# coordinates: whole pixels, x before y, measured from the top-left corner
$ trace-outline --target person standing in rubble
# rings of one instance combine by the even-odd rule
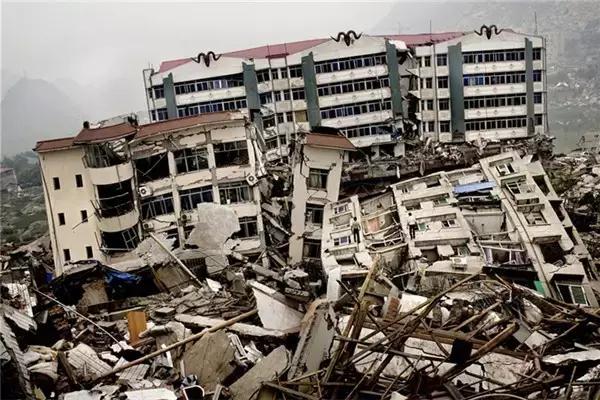
[[[355,244],[356,243],[360,243],[360,232],[361,226],[359,222],[356,217],[354,217],[351,227],[353,234]]]
[[[415,239],[415,233],[417,228],[416,219],[412,214],[412,213],[409,212],[408,215],[408,224],[410,239],[413,240]]]

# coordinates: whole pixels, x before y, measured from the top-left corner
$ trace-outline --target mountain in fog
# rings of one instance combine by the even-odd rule
[[[1,102],[2,123],[1,138],[1,150],[3,155],[10,155],[32,149],[37,140],[61,137],[77,134],[85,117],[79,105],[53,84],[41,79],[32,79],[22,78],[11,87],[7,91]]]

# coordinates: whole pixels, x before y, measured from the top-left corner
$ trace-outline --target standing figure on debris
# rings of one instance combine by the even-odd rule
[[[408,213],[408,220],[409,234],[411,239],[414,240],[415,238],[415,233],[417,228],[416,219],[412,214],[413,213]]]
[[[351,226],[351,227],[353,234],[355,244],[356,243],[360,243],[360,231],[361,227],[356,217],[355,216]]]

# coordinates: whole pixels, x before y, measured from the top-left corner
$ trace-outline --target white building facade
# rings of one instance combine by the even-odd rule
[[[224,112],[138,126],[129,122],[95,128],[86,126],[76,137],[38,142],[36,149],[40,160],[56,273],[60,275],[70,262],[87,259],[94,259],[110,264],[132,257],[131,251],[136,248],[145,232],[165,233],[179,243],[183,243],[198,217],[194,208],[201,203],[226,204],[233,209],[239,219],[240,231],[235,234],[236,243],[232,249],[242,254],[257,254],[264,248],[264,232],[260,209],[260,194],[256,185],[261,169],[255,129],[241,113]]]

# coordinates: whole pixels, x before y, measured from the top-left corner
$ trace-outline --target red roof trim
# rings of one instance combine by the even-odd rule
[[[317,133],[308,133],[305,138],[305,144],[311,146],[315,147],[330,148],[352,151],[356,150],[356,148],[348,139],[348,138],[340,134],[338,135],[323,134]]]
[[[61,138],[46,140],[38,141],[35,146],[34,151],[38,152],[38,153],[50,151],[60,150],[70,148],[75,146],[73,142],[75,137],[65,137]]]

